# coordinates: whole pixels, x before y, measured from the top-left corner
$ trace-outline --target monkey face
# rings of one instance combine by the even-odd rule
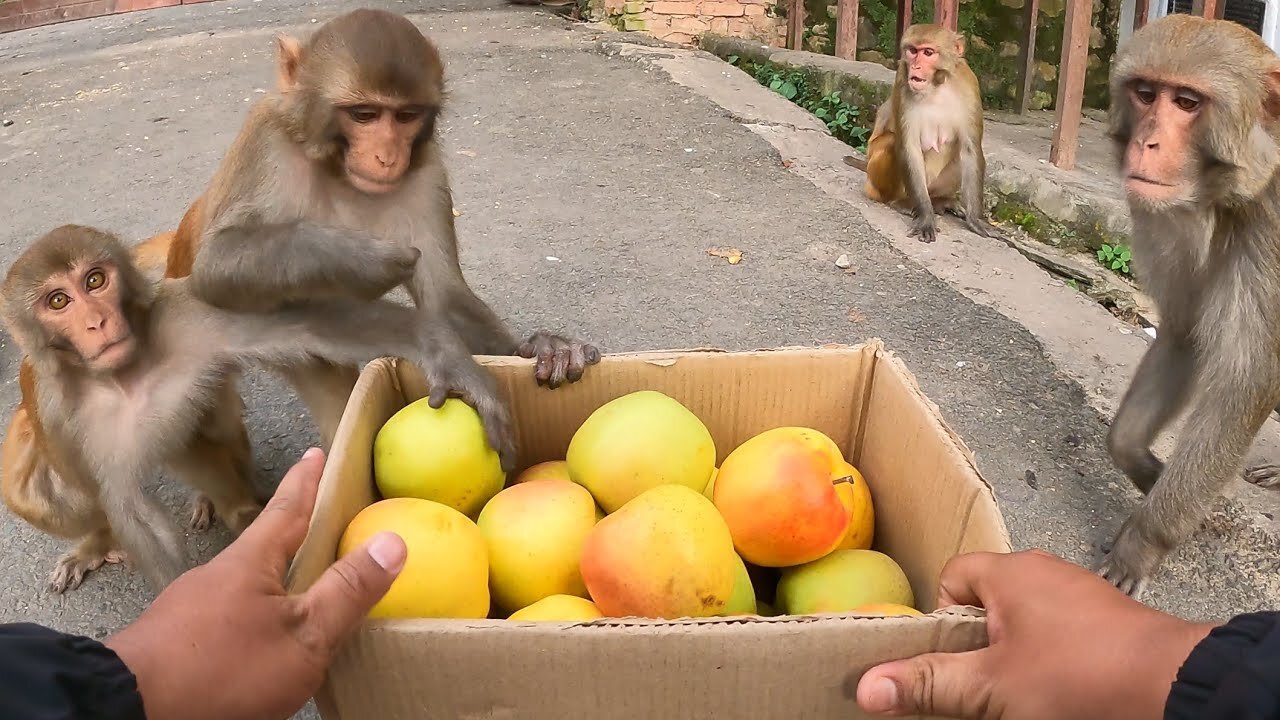
[[[347,179],[354,188],[367,194],[382,194],[395,189],[412,163],[415,144],[428,125],[431,113],[424,105],[369,102],[363,104],[338,108],[338,123],[340,132],[346,141],[343,162]]]
[[[908,44],[904,49],[903,60],[907,69],[907,86],[912,92],[919,93],[932,85],[940,56],[938,47],[931,43]]]
[[[121,291],[124,286],[117,268],[108,262],[78,264],[67,272],[51,274],[37,295],[33,313],[52,338],[52,344],[62,350],[73,352],[89,370],[105,372],[114,371],[128,364],[134,357],[137,343],[123,308]]]
[[[1204,103],[1201,94],[1189,88],[1136,76],[1129,84],[1127,102],[1134,119],[1133,130],[1124,149],[1122,173],[1125,190],[1131,200],[1161,204],[1189,202],[1196,196],[1194,131]]]

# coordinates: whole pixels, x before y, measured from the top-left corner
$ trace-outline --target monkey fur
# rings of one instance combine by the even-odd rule
[[[399,356],[420,364],[433,359],[437,338],[410,307],[385,300],[325,300],[251,313],[235,313],[196,298],[186,278],[148,282],[115,236],[89,227],[69,225],[54,229],[31,244],[11,266],[0,290],[0,306],[6,326],[26,356],[23,392],[34,401],[11,422],[3,452],[5,474],[0,485],[7,506],[38,528],[54,535],[81,540],[50,577],[52,586],[78,583],[84,572],[124,556],[159,591],[187,568],[182,535],[141,485],[158,467],[170,466],[206,493],[216,506],[230,474],[225,467],[200,465],[209,458],[195,451],[204,430],[200,423],[220,399],[226,374],[248,363],[277,366],[315,357],[337,364],[358,364],[383,356]],[[410,279],[420,252],[411,246],[382,244],[350,257],[331,271],[369,286],[393,287]],[[254,507],[232,521],[246,526],[260,507]],[[437,402],[442,402],[448,388],[433,387]]]
[[[1139,596],[1163,558],[1195,531],[1230,478],[1239,475],[1245,454],[1280,395],[1280,237],[1280,179],[1280,59],[1255,33],[1233,22],[1179,14],[1161,18],[1138,30],[1120,50],[1112,70],[1110,130],[1133,224],[1135,271],[1157,305],[1161,321],[1157,336],[1139,364],[1108,432],[1107,445],[1114,462],[1146,496],[1118,531],[1097,571],[1130,596]],[[1189,411],[1177,445],[1165,464],[1150,451],[1155,438],[1184,408]],[[1271,481],[1265,470],[1248,478],[1265,486]]]
[[[850,156],[844,162],[868,173],[864,191],[868,198],[914,216],[907,235],[928,243],[936,240],[936,212],[946,212],[961,218],[967,228],[986,238],[1000,233],[984,219],[982,204],[986,162],[982,145],[984,124],[978,80],[964,59],[965,37],[936,24],[918,24],[907,27],[900,44],[900,57],[892,93],[877,113],[865,160]]]
[[[443,66],[436,49],[408,19],[390,12],[360,8],[328,21],[304,43],[288,37],[279,38],[278,91],[255,105],[205,192],[194,202],[169,240],[166,277],[190,277],[195,295],[219,307],[254,310],[322,299],[367,300],[387,290],[340,273],[348,257],[384,252],[384,246],[414,246],[423,256],[406,287],[418,311],[416,323],[427,327],[437,342],[423,369],[434,387],[449,388],[477,409],[506,470],[514,468],[517,450],[508,412],[491,377],[474,361],[473,354],[517,355],[536,359],[535,379],[552,388],[580,379],[586,367],[600,361],[597,347],[541,331],[519,343],[489,306],[472,292],[460,268],[449,181],[436,139],[436,122],[444,102]],[[359,371],[353,366],[310,361],[279,368],[310,410],[326,447],[330,444]],[[243,422],[236,407],[217,408],[231,422]]]

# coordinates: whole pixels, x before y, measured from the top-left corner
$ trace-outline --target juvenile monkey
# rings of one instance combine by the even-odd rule
[[[965,37],[936,24],[918,24],[908,27],[902,37],[896,77],[891,96],[878,110],[865,161],[849,155],[844,162],[868,173],[864,191],[870,199],[914,215],[908,235],[930,243],[936,239],[936,212],[948,212],[962,219],[967,228],[986,238],[999,233],[984,218],[982,204],[986,161],[982,145],[984,124],[979,83],[964,58]]]
[[[115,236],[89,227],[70,225],[55,229],[32,243],[10,268],[0,289],[0,305],[6,326],[30,362],[25,388],[34,398],[32,423],[42,435],[40,442],[6,444],[3,497],[11,509],[40,530],[81,541],[69,558],[61,560],[53,580],[76,581],[87,571],[124,554],[158,590],[186,569],[182,534],[142,487],[143,480],[162,465],[193,463],[190,442],[201,434],[200,422],[217,400],[226,373],[248,362],[281,364],[316,357],[335,363],[361,363],[383,356],[400,356],[419,363],[434,356],[429,349],[436,340],[430,328],[416,323],[413,308],[384,300],[320,300],[286,308],[244,314],[220,309],[195,297],[187,279],[148,283]],[[316,263],[327,262],[329,271],[358,280],[373,298],[410,278],[420,252],[410,245],[369,244],[364,253],[343,259],[299,256],[296,272],[318,274]],[[210,482],[203,490],[217,503],[224,473],[186,474]],[[431,387],[432,401],[442,403],[448,387]]]
[[[37,376],[29,358],[23,357],[18,370],[19,402],[0,445],[0,496],[11,511],[43,531],[61,538],[81,541],[59,559],[47,582],[50,590],[60,593],[79,586],[87,573],[107,562],[119,562],[124,554],[113,548],[110,533],[105,530],[105,518],[93,511],[94,500],[85,501],[84,484],[74,481],[83,475],[72,468],[75,454],[56,444],[58,437],[45,431],[37,402]],[[257,514],[262,506],[253,489],[254,466],[249,438],[242,422],[229,422],[214,413],[208,413],[197,425],[197,432],[184,443],[175,441],[168,465],[187,484],[196,490],[189,527],[199,531],[208,528],[216,513],[237,536]],[[163,272],[168,244],[158,247],[149,241],[130,248],[135,267],[155,283]],[[242,407],[232,385],[224,385],[220,401],[226,407]]]
[[[1245,453],[1280,396],[1280,187],[1280,58],[1253,32],[1233,22],[1178,14],[1158,19],[1136,32],[1120,50],[1112,71],[1110,129],[1133,225],[1132,239],[1137,273],[1158,307],[1162,322],[1157,336],[1140,363],[1110,428],[1107,442],[1112,459],[1147,497],[1120,528],[1098,571],[1130,596],[1139,596],[1162,559],[1197,528],[1227,481],[1240,472]],[[1187,421],[1167,466],[1150,451],[1155,436],[1188,405]]]
[[[359,8],[327,22],[304,43],[287,36],[279,39],[278,92],[255,104],[207,189],[188,210],[171,239],[166,276],[190,277],[192,292],[205,301],[223,308],[257,310],[319,299],[369,300],[382,290],[342,273],[347,258],[382,252],[389,245],[420,248],[423,257],[406,286],[418,312],[415,323],[427,327],[435,341],[423,367],[433,386],[450,387],[477,409],[506,470],[514,467],[516,450],[507,407],[500,401],[494,381],[476,362],[471,354],[517,355],[536,359],[536,380],[553,388],[580,379],[586,367],[599,361],[599,351],[593,346],[541,331],[518,343],[495,313],[470,289],[460,269],[449,182],[437,142],[436,123],[444,102],[443,68],[437,50],[407,18],[390,12]],[[355,367],[308,360],[280,368],[316,418],[324,446],[329,446],[359,372]],[[237,409],[219,407],[219,414],[235,422]]]

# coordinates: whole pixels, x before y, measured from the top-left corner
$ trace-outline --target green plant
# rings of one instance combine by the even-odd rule
[[[1103,244],[1097,252],[1098,259],[1108,268],[1121,274],[1128,275],[1130,271],[1131,250],[1126,246],[1120,243],[1113,244]]]
[[[838,139],[860,150],[864,150],[870,133],[869,129],[856,123],[861,114],[861,109],[845,102],[836,91],[818,98],[814,103],[804,105],[808,110],[825,123],[829,131]]]

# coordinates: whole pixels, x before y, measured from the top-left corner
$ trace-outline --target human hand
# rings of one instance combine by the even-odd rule
[[[1193,648],[1214,626],[1190,623],[1154,610],[1129,598],[1095,573],[1038,550],[1009,554],[978,553],[959,556],[947,564],[941,575],[938,606],[967,605],[985,607],[988,618],[989,647],[969,652],[927,654],[874,667],[864,674],[857,688],[857,701],[865,711],[885,715],[935,715],[973,720],[1064,720],[1076,718],[1142,720],[1160,720],[1175,675]]]
[[[324,462],[323,452],[313,448],[287,473],[262,513],[232,544],[206,564],[189,570],[164,590],[138,620],[106,641],[135,675],[149,720],[259,720],[290,717],[317,691],[334,650],[385,593],[402,568],[408,551],[403,541],[393,533],[376,534],[363,548],[340,559],[304,594],[288,596],[282,584],[287,565],[305,537]]]

